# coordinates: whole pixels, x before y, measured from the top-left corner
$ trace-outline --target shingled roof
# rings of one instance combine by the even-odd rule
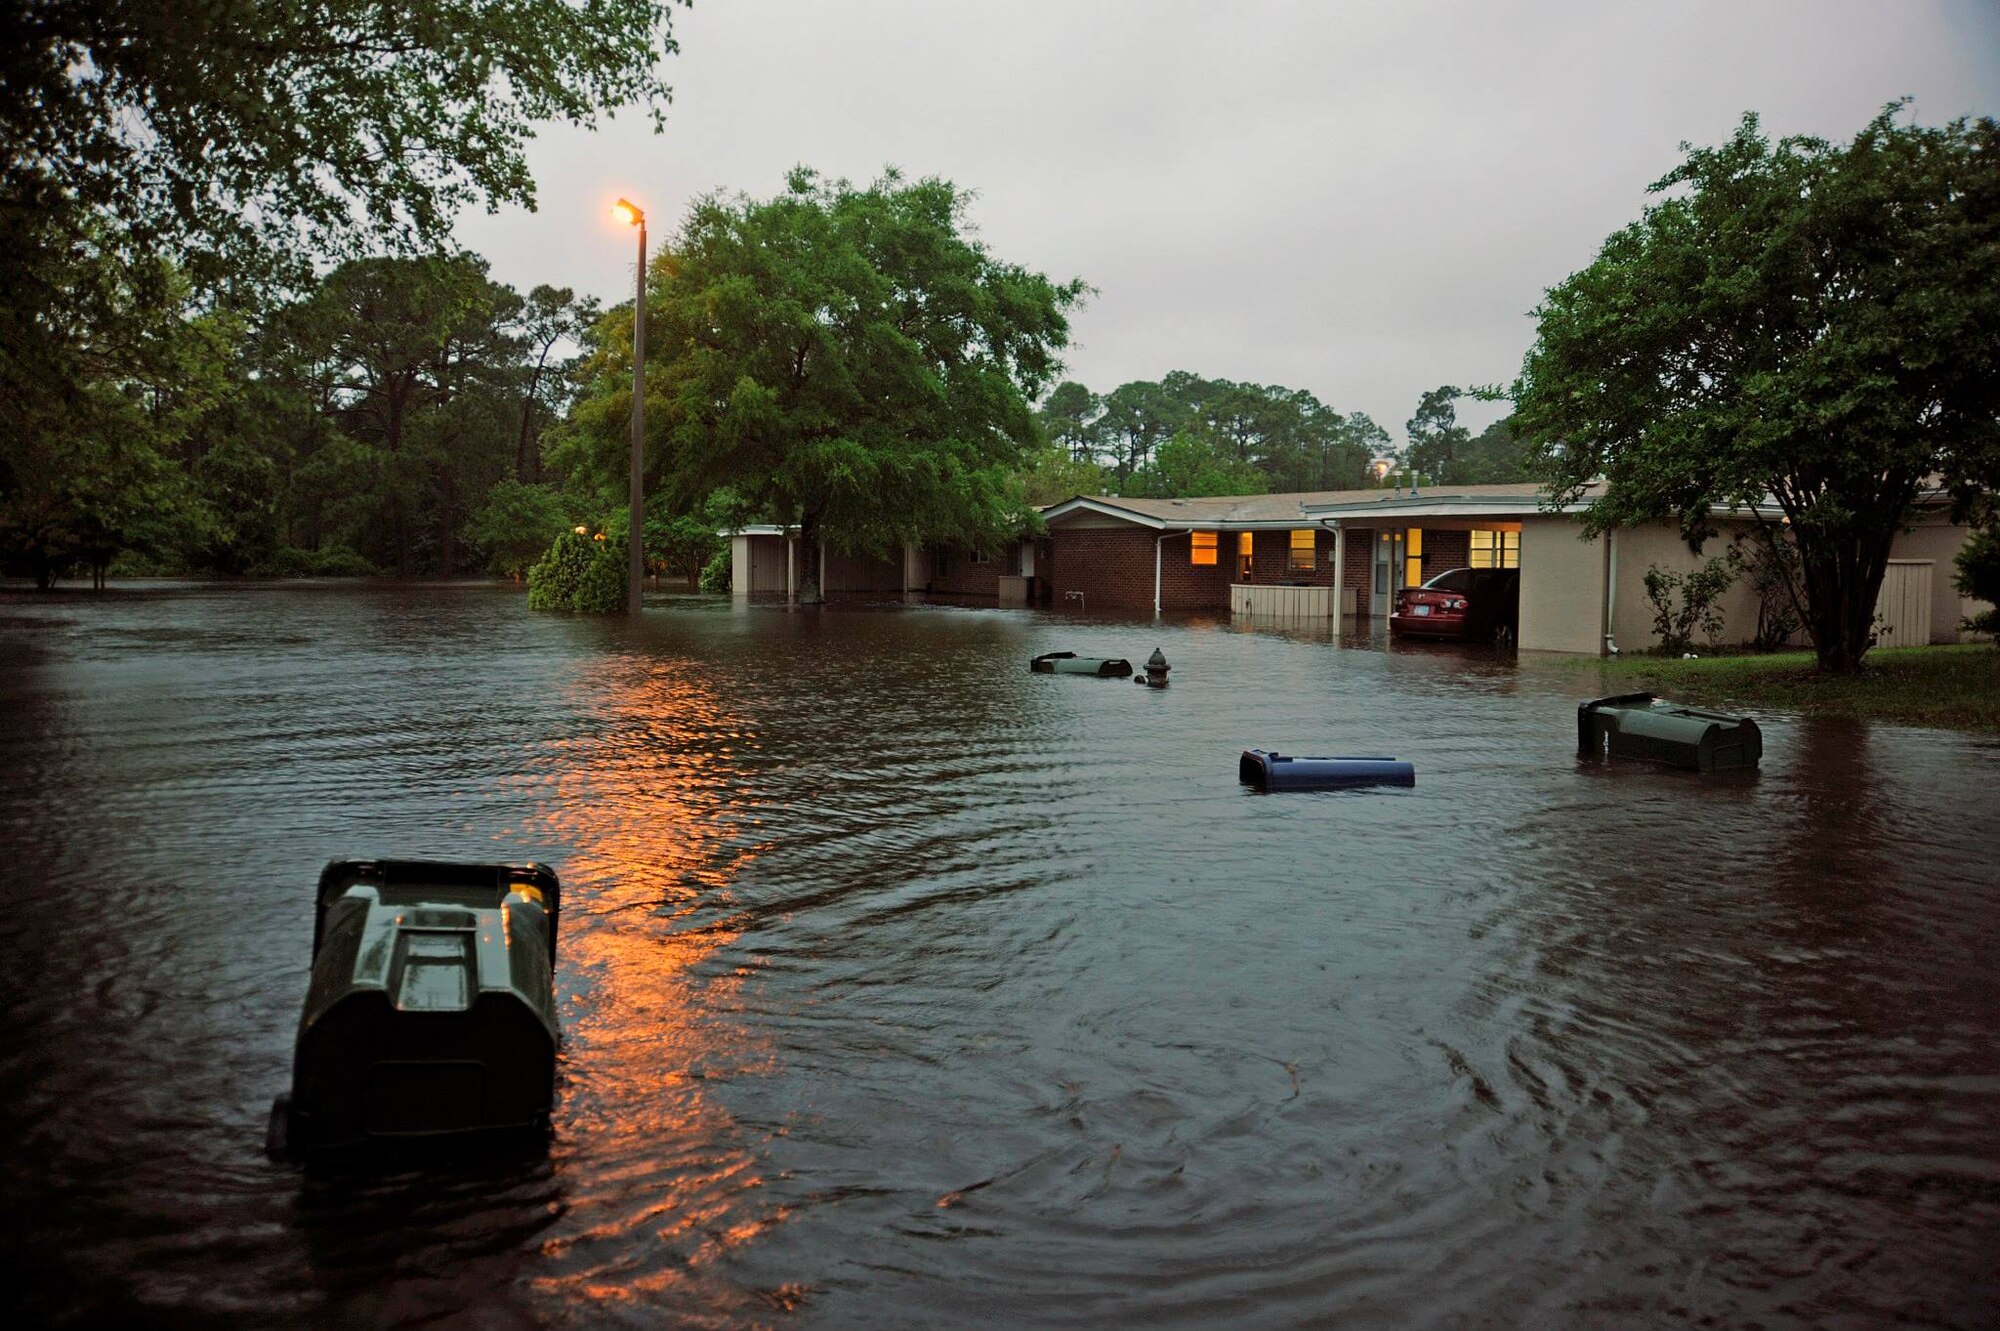
[[[1146,527],[1278,527],[1308,524],[1317,520],[1317,510],[1344,509],[1343,517],[1356,517],[1355,509],[1381,504],[1384,513],[1405,512],[1415,504],[1435,513],[1435,506],[1457,502],[1480,512],[1508,506],[1534,511],[1541,487],[1533,482],[1520,484],[1423,487],[1416,495],[1404,490],[1373,488],[1367,489],[1174,499],[1081,496],[1043,508],[1044,517],[1053,522],[1074,513],[1087,512],[1127,520]]]

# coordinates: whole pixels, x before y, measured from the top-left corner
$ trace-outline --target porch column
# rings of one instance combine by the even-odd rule
[[[1333,601],[1331,613],[1336,629],[1344,620],[1344,599],[1346,587],[1344,525],[1338,520],[1333,520],[1335,574],[1333,586]]]
[[[744,534],[731,535],[731,596],[737,598],[747,598],[752,592],[752,570],[751,537]]]
[[[795,559],[794,540],[789,530],[786,532],[786,598],[788,602],[796,601]]]

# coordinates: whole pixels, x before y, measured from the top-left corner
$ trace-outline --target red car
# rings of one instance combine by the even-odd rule
[[[1458,568],[1442,572],[1418,587],[1399,590],[1387,621],[1393,635],[1483,641],[1513,642],[1518,627],[1519,577],[1518,569]]]

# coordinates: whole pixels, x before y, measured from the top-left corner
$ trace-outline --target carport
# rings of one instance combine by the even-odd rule
[[[1538,507],[1539,486],[1522,484],[1398,491],[1359,501],[1304,505],[1305,516],[1336,532],[1337,560],[1351,578],[1362,577],[1366,594],[1359,598],[1373,618],[1386,618],[1397,589],[1414,586],[1452,567],[1518,567],[1521,572],[1521,617],[1518,642],[1523,649],[1601,652],[1609,584],[1603,574],[1604,541],[1580,541],[1574,514],[1588,505],[1589,496],[1563,513],[1544,513]],[[1356,545],[1369,551],[1364,560],[1352,553]]]
[[[1394,591],[1460,564],[1520,569],[1519,648],[1589,654],[1649,648],[1658,642],[1644,581],[1649,567],[1685,574],[1726,550],[1733,535],[1750,533],[1759,520],[1777,521],[1775,506],[1714,512],[1720,533],[1700,554],[1690,550],[1674,524],[1660,521],[1615,530],[1584,540],[1579,517],[1604,491],[1600,482],[1561,510],[1542,509],[1537,485],[1458,487],[1396,493],[1382,498],[1303,504],[1306,517],[1334,529],[1338,547],[1366,541],[1372,551],[1366,566],[1369,614],[1386,615]],[[1912,644],[1958,642],[1960,610],[1947,577],[1937,576],[1967,539],[1967,530],[1950,520],[1948,495],[1934,491],[1921,497],[1891,549],[1890,572],[1877,605],[1882,643]],[[1717,639],[1725,644],[1750,641],[1758,620],[1758,599],[1748,580],[1739,578],[1719,601],[1725,624]],[[1341,557],[1352,584],[1358,562],[1351,552]]]

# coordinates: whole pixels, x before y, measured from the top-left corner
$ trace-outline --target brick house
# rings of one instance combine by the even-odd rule
[[[1051,549],[1041,568],[1051,605],[1070,608],[1226,612],[1237,618],[1386,618],[1395,591],[1459,566],[1520,568],[1520,647],[1587,653],[1650,647],[1657,641],[1643,581],[1649,566],[1684,572],[1725,548],[1731,536],[1749,532],[1759,516],[1751,511],[1715,513],[1723,537],[1700,557],[1689,551],[1672,524],[1652,523],[1583,540],[1578,517],[1600,493],[1592,489],[1561,513],[1542,510],[1539,487],[1532,483],[1177,499],[1082,496],[1044,509]],[[1935,492],[1920,499],[1908,528],[1897,537],[1877,609],[1883,645],[1955,642],[1968,606],[1952,590],[1950,564],[1969,532],[1949,519],[1947,496]],[[1745,580],[1725,595],[1723,642],[1748,640],[1759,609]]]
[[[1372,489],[1184,499],[1136,499],[1087,495],[1044,509],[1052,546],[1052,568],[1047,574],[1051,603],[1158,611],[1233,610],[1231,587],[1304,587],[1342,590],[1341,613],[1368,615],[1385,605],[1388,587],[1376,588],[1374,530],[1333,524],[1308,515],[1309,505],[1368,503],[1391,497],[1391,490]],[[1470,527],[1429,533],[1418,540],[1409,571],[1422,573],[1416,580],[1471,561]],[[1496,543],[1501,558],[1507,554],[1504,540]],[[1533,493],[1533,487],[1503,487]]]

